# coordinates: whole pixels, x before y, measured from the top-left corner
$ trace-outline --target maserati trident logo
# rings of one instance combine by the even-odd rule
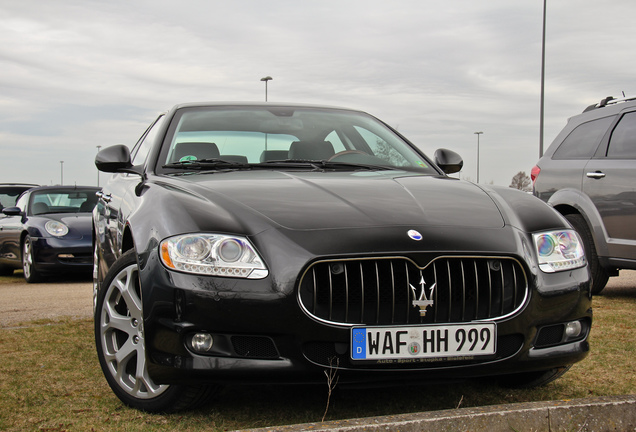
[[[415,230],[409,230],[407,233],[408,236],[413,240],[418,241],[422,240],[423,237],[422,234]]]
[[[410,285],[411,290],[413,294],[413,298],[412,305],[415,307],[419,307],[420,316],[425,317],[428,306],[433,306],[434,302],[432,299],[436,284],[433,284],[428,290],[428,298],[426,292],[426,284],[424,280],[423,275],[421,275],[421,279],[419,284],[421,289],[419,297],[417,295],[417,288],[412,285]]]

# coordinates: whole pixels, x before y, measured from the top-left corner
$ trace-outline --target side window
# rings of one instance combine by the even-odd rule
[[[19,207],[23,212],[27,210],[26,209],[27,199],[28,195],[22,195],[18,201],[16,202],[15,206]]]
[[[636,112],[632,112],[624,115],[619,122],[612,133],[609,144],[607,155],[608,158],[636,159]]]
[[[614,119],[614,117],[603,118],[584,123],[575,128],[565,139],[553,155],[553,159],[590,159],[595,152],[602,138]]]
[[[132,161],[133,165],[138,165],[144,163],[149,152],[157,137],[165,118],[165,115],[161,115],[149,129],[144,136],[137,145],[133,149],[133,159]]]

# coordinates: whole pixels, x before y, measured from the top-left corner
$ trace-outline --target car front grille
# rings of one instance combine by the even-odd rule
[[[301,305],[309,315],[321,321],[339,324],[388,325],[439,323],[457,323],[498,318],[512,314],[522,306],[528,293],[527,278],[519,262],[515,259],[499,257],[439,257],[422,268],[408,258],[385,258],[320,261],[312,264],[304,273],[300,283],[299,296]],[[416,303],[423,300],[432,302],[426,306]],[[420,314],[420,309],[425,309],[425,314]]]

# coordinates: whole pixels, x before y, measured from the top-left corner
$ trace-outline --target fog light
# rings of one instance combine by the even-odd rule
[[[582,330],[582,326],[580,321],[574,321],[566,324],[565,330],[566,338],[571,339],[571,338],[575,338],[581,335]]]
[[[211,334],[205,333],[196,333],[191,340],[191,346],[194,351],[201,352],[207,352],[212,348],[213,344],[213,338]]]

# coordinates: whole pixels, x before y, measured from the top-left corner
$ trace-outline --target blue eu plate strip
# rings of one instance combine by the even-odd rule
[[[352,359],[366,359],[366,328],[356,328],[352,330]]]

